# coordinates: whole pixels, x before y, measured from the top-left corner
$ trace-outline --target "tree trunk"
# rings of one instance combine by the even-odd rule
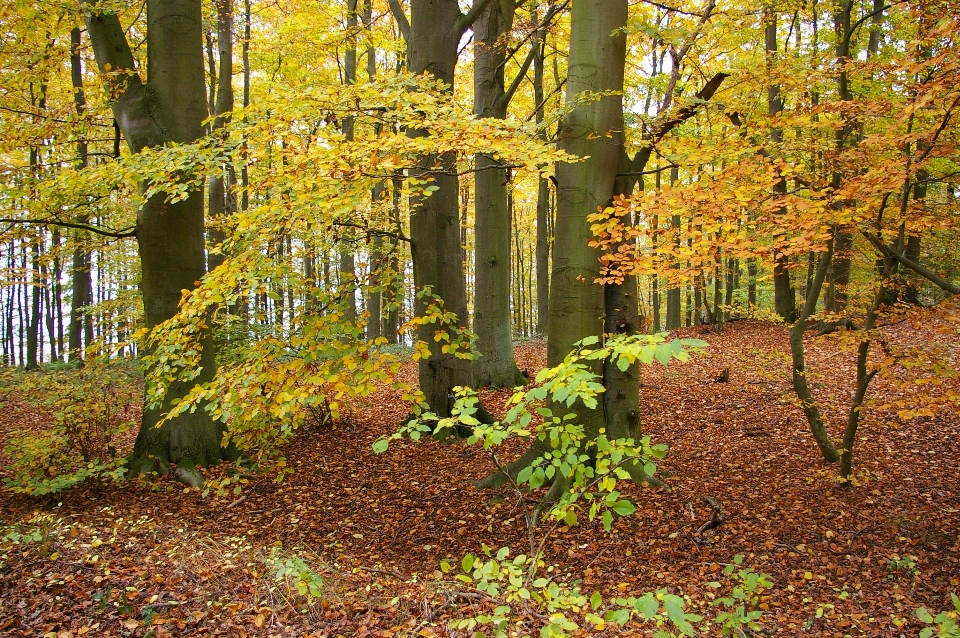
[[[41,317],[41,300],[43,292],[43,285],[40,266],[41,253],[40,248],[40,238],[34,238],[31,244],[32,262],[31,280],[32,288],[32,300],[30,309],[26,339],[26,351],[25,370],[37,370],[42,357],[38,357]],[[31,154],[37,152],[32,150]]]
[[[445,311],[456,313],[457,323],[446,331],[467,326],[467,299],[460,237],[459,190],[455,154],[450,153],[440,156],[425,156],[412,174],[421,176],[429,169],[440,169],[432,175],[437,188],[430,196],[410,198],[410,232],[415,287],[419,293],[429,287],[431,294],[442,300]],[[411,0],[411,20],[406,26],[409,71],[417,75],[426,73],[448,85],[452,93],[460,39],[470,21],[461,13],[457,0]],[[434,340],[436,325],[427,323],[419,328],[419,338],[430,345],[430,357],[419,362],[420,388],[432,410],[442,417],[449,416],[453,401],[453,387],[458,386],[473,386],[473,368],[470,361],[441,351],[441,344]],[[417,314],[423,314],[432,300],[418,297],[416,304]],[[411,128],[408,132],[409,137],[426,136],[429,132]],[[398,22],[405,23],[406,19],[402,12],[394,8]]]
[[[147,1],[148,84],[143,84],[135,72],[118,76],[113,111],[132,152],[168,142],[188,143],[200,137],[206,113],[204,86],[200,0]],[[168,203],[162,195],[147,200],[138,213],[137,231],[145,323],[151,329],[176,314],[182,291],[192,289],[205,272],[203,190],[196,190],[178,203]],[[195,381],[171,383],[160,407],[145,410],[129,467],[132,474],[156,471],[167,473],[170,462],[178,465],[176,475],[182,481],[199,486],[203,479],[194,466],[214,464],[234,453],[221,445],[225,426],[212,420],[206,410],[198,409],[169,420],[157,427],[163,414],[195,384],[210,380],[215,372],[215,352],[208,338],[201,346],[201,371]],[[117,14],[93,12],[86,21],[99,69],[135,71],[133,58]]]
[[[344,228],[338,248],[339,259],[338,276],[338,281],[341,291],[344,296],[343,310],[344,320],[351,328],[356,325],[358,314],[355,291],[357,286],[356,277],[356,265],[352,233]],[[351,86],[356,84],[357,59],[356,38],[356,31],[358,22],[357,5],[357,0],[348,0],[346,9],[347,13],[346,19],[347,45],[344,58],[344,84]],[[350,116],[343,118],[342,131],[345,139],[349,142],[354,140],[355,117]]]
[[[790,276],[788,257],[774,248],[774,267],[773,271],[774,285],[775,311],[785,322],[792,323],[797,319],[796,302]],[[777,26],[776,15],[771,5],[766,8],[765,47],[768,58],[768,65],[773,63],[777,50]],[[783,108],[779,83],[768,86],[768,113],[771,118],[779,115]],[[775,153],[778,145],[782,143],[782,131],[778,128],[773,128],[770,133],[771,145]],[[786,180],[782,178],[775,183],[773,191],[775,197],[786,193]]]
[[[549,296],[550,224],[550,190],[548,180],[539,176],[537,203],[536,266],[537,279],[536,283],[537,301],[537,333],[542,335],[546,333],[549,308]],[[536,113],[535,120],[538,126],[542,126],[544,119],[544,73],[546,29],[542,28],[537,33],[536,51],[534,59],[534,77],[533,84]],[[540,138],[546,142],[546,131],[541,129]],[[532,17],[534,22],[538,20],[535,12]]]
[[[815,310],[832,257],[833,244],[831,241],[828,251],[821,255],[817,270],[811,286],[807,293],[803,308],[795,324],[791,328],[789,334],[793,371],[792,378],[794,390],[800,402],[815,440],[825,461],[829,463],[834,463],[840,460],[839,454],[832,443],[816,401],[810,389],[806,371],[803,337],[811,315]]]
[[[499,163],[488,155],[476,155],[475,191],[475,265],[474,326],[480,358],[474,361],[474,379],[477,386],[511,387],[524,384],[525,380],[516,365],[513,353],[510,315],[511,283],[511,224],[507,190],[508,175],[506,169],[496,167]],[[501,36],[512,29],[514,10],[513,0],[491,0],[474,25],[474,114],[480,118],[505,118],[509,101],[504,82],[505,51]]]
[[[223,128],[229,121],[229,113],[234,109],[234,98],[232,81],[233,69],[233,7],[232,0],[216,0],[217,25],[218,70],[214,111],[213,132]],[[208,181],[209,217],[213,220],[236,212],[236,195],[233,188],[236,180],[232,164],[228,164],[223,167],[225,173],[212,175]],[[225,238],[225,233],[219,229],[211,229],[208,234],[210,247],[220,246]],[[212,270],[223,263],[224,259],[222,252],[208,253],[208,270]]]
[[[681,291],[679,287],[675,286],[668,289],[667,294],[666,330],[673,330],[681,327]],[[673,215],[671,218],[671,226],[676,234],[674,241],[675,246],[679,247],[681,240],[681,219],[679,215]],[[670,173],[671,186],[675,184],[679,178],[679,170],[677,166],[672,166]],[[679,264],[674,264],[673,268],[679,268]]]

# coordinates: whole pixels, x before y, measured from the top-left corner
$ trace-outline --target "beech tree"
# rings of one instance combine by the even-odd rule
[[[699,105],[709,100],[727,75],[718,73],[695,97],[695,101],[661,117],[640,143],[640,149],[631,157],[626,151],[623,98],[626,51],[627,0],[573,0],[566,95],[569,110],[560,128],[560,149],[584,160],[557,165],[557,215],[548,320],[548,366],[559,366],[581,340],[612,334],[635,334],[639,328],[636,278],[632,274],[602,284],[600,251],[593,239],[592,216],[610,207],[616,199],[630,196],[652,153],[653,144],[695,113]],[[573,405],[578,421],[593,438],[603,431],[609,438],[636,438],[640,432],[638,363],[621,370],[613,360],[595,363],[604,388],[602,408],[590,409],[581,404]],[[499,472],[478,483],[482,486],[498,485],[532,463],[546,451],[541,441]],[[652,481],[640,465],[627,468],[635,481]],[[555,499],[565,488],[564,480],[555,480],[550,497]]]
[[[425,156],[411,176],[431,176],[437,189],[427,196],[412,198],[410,205],[410,226],[414,281],[417,291],[427,290],[442,302],[444,309],[456,315],[459,329],[467,327],[467,301],[463,259],[460,242],[459,183],[456,165],[457,155],[452,153]],[[465,15],[456,0],[412,0],[409,21],[398,0],[391,0],[390,5],[407,45],[408,68],[414,75],[425,74],[442,81],[453,92],[459,44],[462,36],[475,22],[490,0],[478,0]],[[419,362],[420,388],[432,410],[446,417],[453,403],[452,389],[457,386],[474,386],[474,371],[470,360],[445,350],[435,338],[435,328],[431,323],[420,326],[419,338],[430,345],[430,357]],[[419,315],[425,311],[431,300],[421,297],[417,305]],[[427,136],[427,130],[412,129],[407,132],[412,137]]]
[[[118,15],[92,3],[81,5],[88,11],[87,26],[99,70],[108,77],[116,99],[111,106],[131,153],[170,143],[185,144],[201,138],[207,112],[204,83],[201,0],[181,0],[174,2],[147,0],[147,81],[142,80]],[[192,289],[205,273],[204,197],[202,189],[194,189],[181,201],[172,202],[163,194],[151,196],[137,214],[136,236],[141,263],[141,282],[146,328],[153,329],[177,314],[182,291]],[[212,379],[216,369],[213,343],[204,338],[197,377],[172,382],[160,407],[146,407],[129,467],[131,473],[170,472],[170,463],[175,464],[178,479],[194,485],[204,481],[195,466],[206,466],[234,456],[231,449],[223,446],[224,424],[214,421],[203,408],[160,422],[163,414],[184,397],[193,385]]]

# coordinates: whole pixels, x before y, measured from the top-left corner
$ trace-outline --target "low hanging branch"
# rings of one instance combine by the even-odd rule
[[[85,230],[107,237],[116,238],[130,238],[136,236],[136,226],[132,226],[125,229],[116,230],[92,225],[84,223],[68,222],[55,219],[32,219],[0,218],[0,223],[5,223],[13,225],[23,224],[27,225],[52,226]]]
[[[882,256],[893,259],[931,282],[950,294],[955,295],[960,294],[960,287],[945,280],[923,266],[902,255],[897,251],[886,245],[880,238],[873,234],[868,232],[864,232],[865,237],[875,246]]]

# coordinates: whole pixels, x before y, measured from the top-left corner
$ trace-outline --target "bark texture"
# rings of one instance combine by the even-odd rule
[[[188,143],[203,135],[202,123],[207,113],[204,89],[200,0],[147,0],[148,83],[141,82],[127,40],[116,13],[94,13],[86,20],[98,67],[125,71],[115,88],[118,98],[111,107],[132,153],[169,142]],[[175,315],[183,290],[193,289],[205,271],[203,191],[195,191],[184,200],[171,205],[161,196],[152,197],[138,212],[137,238],[141,263],[145,322],[150,329]],[[178,478],[193,485],[203,480],[193,466],[213,464],[233,454],[221,445],[224,428],[201,409],[156,425],[174,401],[184,396],[194,382],[172,384],[160,408],[145,411],[129,468],[132,474],[154,471],[168,472],[170,463],[178,463]],[[204,343],[201,358],[202,371],[196,382],[211,380],[216,367],[212,344]]]
[[[422,175],[430,172],[438,189],[431,196],[412,198],[410,204],[410,232],[415,287],[419,292],[429,287],[432,294],[442,300],[445,309],[456,314],[460,328],[467,325],[467,299],[460,236],[459,201],[459,184],[456,172],[456,158],[452,153],[442,156],[427,156],[421,160],[419,170],[411,172]],[[391,6],[402,32],[406,34],[409,70],[415,74],[427,74],[453,88],[459,41],[463,33],[486,3],[480,0],[467,15],[461,13],[457,0],[412,0],[410,21],[406,20],[398,2],[392,1]],[[452,389],[456,386],[473,386],[473,369],[469,361],[441,351],[441,345],[434,340],[435,324],[426,324],[420,328],[419,338],[431,345],[431,357],[419,362],[420,388],[432,410],[442,416],[448,416],[453,403]],[[422,314],[431,300],[422,298],[416,304],[418,314]],[[408,133],[411,137],[424,136],[427,131],[411,129]]]
[[[524,384],[525,380],[516,365],[513,353],[510,310],[511,288],[511,223],[507,189],[509,179],[506,169],[498,168],[498,162],[489,156],[481,154],[476,157],[475,192],[475,269],[474,328],[481,357],[474,362],[475,381],[478,386],[510,387]],[[491,0],[474,25],[475,56],[474,61],[474,114],[481,118],[505,119],[509,100],[505,85],[504,72],[506,57],[502,36],[511,30],[515,7],[512,0]]]

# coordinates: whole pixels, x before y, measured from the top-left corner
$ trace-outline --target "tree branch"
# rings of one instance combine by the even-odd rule
[[[461,35],[466,32],[479,17],[491,0],[474,0],[474,4],[466,14],[462,14],[456,23],[454,28],[457,33]]]
[[[505,107],[509,104],[519,87],[536,55],[539,46],[536,42],[531,48],[530,52],[522,64],[516,76],[510,86],[498,100],[498,107]]]
[[[644,138],[647,144],[639,150],[629,163],[628,170],[621,173],[624,175],[641,174],[651,154],[653,146],[674,128],[696,114],[702,105],[711,99],[722,83],[731,74],[720,72],[707,82],[704,86],[695,96],[693,101],[677,110],[674,114],[655,126]]]
[[[893,259],[939,287],[945,291],[955,295],[960,294],[960,287],[943,279],[928,269],[917,263],[909,259],[887,246],[880,238],[873,234],[868,232],[864,232],[865,237],[872,243],[883,256]]]
[[[136,236],[136,225],[122,230],[103,229],[104,228],[83,223],[67,222],[54,219],[32,219],[0,218],[0,223],[17,224],[24,224],[44,226],[53,226],[85,230],[107,237],[118,238],[127,238]]]
[[[410,24],[399,1],[400,0],[389,0],[389,6],[402,36],[405,41],[409,41],[410,28]]]

